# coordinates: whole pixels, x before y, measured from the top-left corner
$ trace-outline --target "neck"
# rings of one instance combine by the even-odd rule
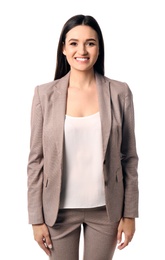
[[[85,72],[76,72],[76,73],[72,71],[71,72],[70,74],[69,87],[75,87],[83,89],[89,88],[94,84],[95,80],[94,71],[92,70],[93,71]]]

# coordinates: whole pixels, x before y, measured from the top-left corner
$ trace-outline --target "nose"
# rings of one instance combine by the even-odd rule
[[[87,53],[86,45],[84,44],[80,44],[78,49],[78,53],[81,55],[86,55]]]

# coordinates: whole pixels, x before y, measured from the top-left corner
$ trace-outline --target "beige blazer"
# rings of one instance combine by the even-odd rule
[[[34,224],[45,223],[50,226],[54,224],[56,220],[59,207],[61,184],[63,168],[64,130],[64,122],[66,103],[66,97],[70,72],[62,78],[58,80],[42,85],[36,87],[33,100],[31,116],[31,133],[30,150],[28,164],[28,203],[29,223]],[[106,205],[109,218],[112,221],[118,221],[122,217],[138,217],[138,176],[137,172],[138,158],[136,150],[136,145],[134,129],[134,111],[132,94],[127,84],[118,81],[112,80],[96,73],[96,81],[98,92],[102,130],[103,150],[103,167],[105,190]]]

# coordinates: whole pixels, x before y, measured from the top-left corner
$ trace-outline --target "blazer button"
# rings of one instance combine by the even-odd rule
[[[106,160],[104,160],[103,164],[105,165],[106,164]]]

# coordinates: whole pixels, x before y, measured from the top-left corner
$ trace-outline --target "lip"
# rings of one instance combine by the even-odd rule
[[[76,57],[75,59],[78,61],[82,62],[87,61],[90,59],[87,57]]]

